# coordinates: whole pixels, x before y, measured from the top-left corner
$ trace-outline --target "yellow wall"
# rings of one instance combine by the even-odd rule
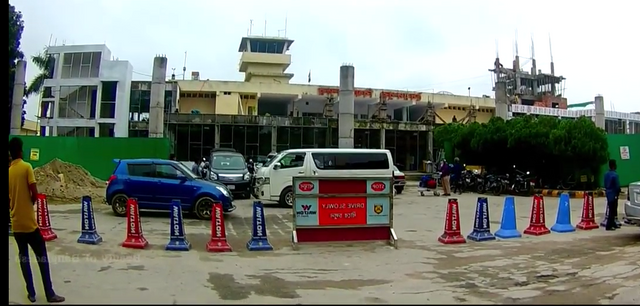
[[[216,114],[235,115],[239,114],[239,94],[236,92],[218,92],[216,99],[215,112]]]
[[[290,84],[274,82],[272,78],[263,82],[211,81],[199,81],[191,80],[177,81],[181,92],[210,93],[216,96],[215,100],[181,97],[179,101],[180,113],[188,113],[193,109],[197,109],[204,114],[229,114],[234,115],[241,114],[248,115],[249,107],[253,107],[254,112],[257,113],[258,106],[257,101],[261,93],[304,96],[302,95],[317,95],[319,88],[329,86],[324,86],[300,84]],[[421,103],[431,101],[444,104],[445,109],[437,109],[437,114],[449,123],[454,115],[459,119],[465,118],[470,102],[480,108],[476,117],[477,122],[486,122],[492,117],[495,104],[493,98],[473,97],[447,94],[423,93]],[[380,96],[382,89],[372,89],[374,98]],[[252,64],[251,69],[262,67],[260,65]],[[436,123],[445,123],[437,117]]]
[[[216,114],[216,100],[209,98],[210,99],[204,98],[185,98],[183,97],[179,99],[179,113],[191,113],[191,111],[195,109],[199,110],[201,114]]]
[[[243,94],[241,97],[242,108],[244,116],[245,115],[257,115],[258,106],[257,95],[255,94],[251,95]],[[251,108],[252,113],[248,112],[251,110],[248,108]]]

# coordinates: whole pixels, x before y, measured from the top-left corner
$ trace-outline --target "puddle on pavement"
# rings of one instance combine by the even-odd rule
[[[284,299],[296,299],[301,297],[297,291],[300,290],[320,290],[331,289],[354,290],[365,287],[376,286],[391,283],[391,281],[374,279],[365,280],[361,279],[348,279],[336,281],[332,280],[304,280],[288,281],[273,274],[253,275],[246,275],[251,280],[257,281],[257,283],[241,283],[236,280],[232,274],[224,274],[211,272],[207,281],[210,285],[209,287],[219,295],[220,299],[225,300],[244,300],[248,298],[253,294],[261,296],[265,296]]]

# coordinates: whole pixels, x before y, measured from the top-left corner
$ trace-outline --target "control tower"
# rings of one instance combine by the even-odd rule
[[[239,71],[245,74],[244,82],[267,83],[277,83],[288,84],[295,74],[285,72],[291,64],[291,55],[287,53],[290,47],[294,41],[283,37],[249,36],[242,38],[238,51],[241,52]]]

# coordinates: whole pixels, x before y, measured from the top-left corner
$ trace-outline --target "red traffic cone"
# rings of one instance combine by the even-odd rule
[[[546,226],[545,210],[544,201],[542,195],[534,195],[533,200],[530,218],[530,224],[528,228],[524,230],[523,234],[538,236],[549,234],[550,230]]]
[[[43,237],[44,241],[51,241],[56,239],[57,235],[53,231],[51,227],[51,222],[46,195],[42,194],[37,194],[37,220],[38,226]]]
[[[232,250],[231,246],[227,242],[222,203],[218,202],[212,205],[212,213],[211,236],[210,240],[205,247],[208,252],[231,252]]]
[[[594,201],[593,192],[585,192],[584,195],[582,215],[581,220],[575,227],[582,230],[590,230],[599,228],[599,224],[596,223],[595,218],[594,205]]]
[[[457,244],[466,243],[465,238],[461,235],[460,224],[459,209],[459,205],[457,199],[452,198],[448,200],[446,213],[445,218],[444,232],[438,239],[439,242],[445,244]]]
[[[149,244],[145,237],[144,237],[139,215],[139,211],[138,204],[137,200],[131,198],[127,200],[127,225],[126,238],[122,244],[122,247],[129,248],[139,249],[143,249]]]

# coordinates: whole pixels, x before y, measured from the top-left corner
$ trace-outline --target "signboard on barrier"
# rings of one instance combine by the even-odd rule
[[[397,237],[393,228],[393,177],[360,177],[356,178],[326,177],[293,177],[294,200],[293,211],[294,220],[292,240],[294,247],[299,243],[320,242],[387,241],[397,249]]]

